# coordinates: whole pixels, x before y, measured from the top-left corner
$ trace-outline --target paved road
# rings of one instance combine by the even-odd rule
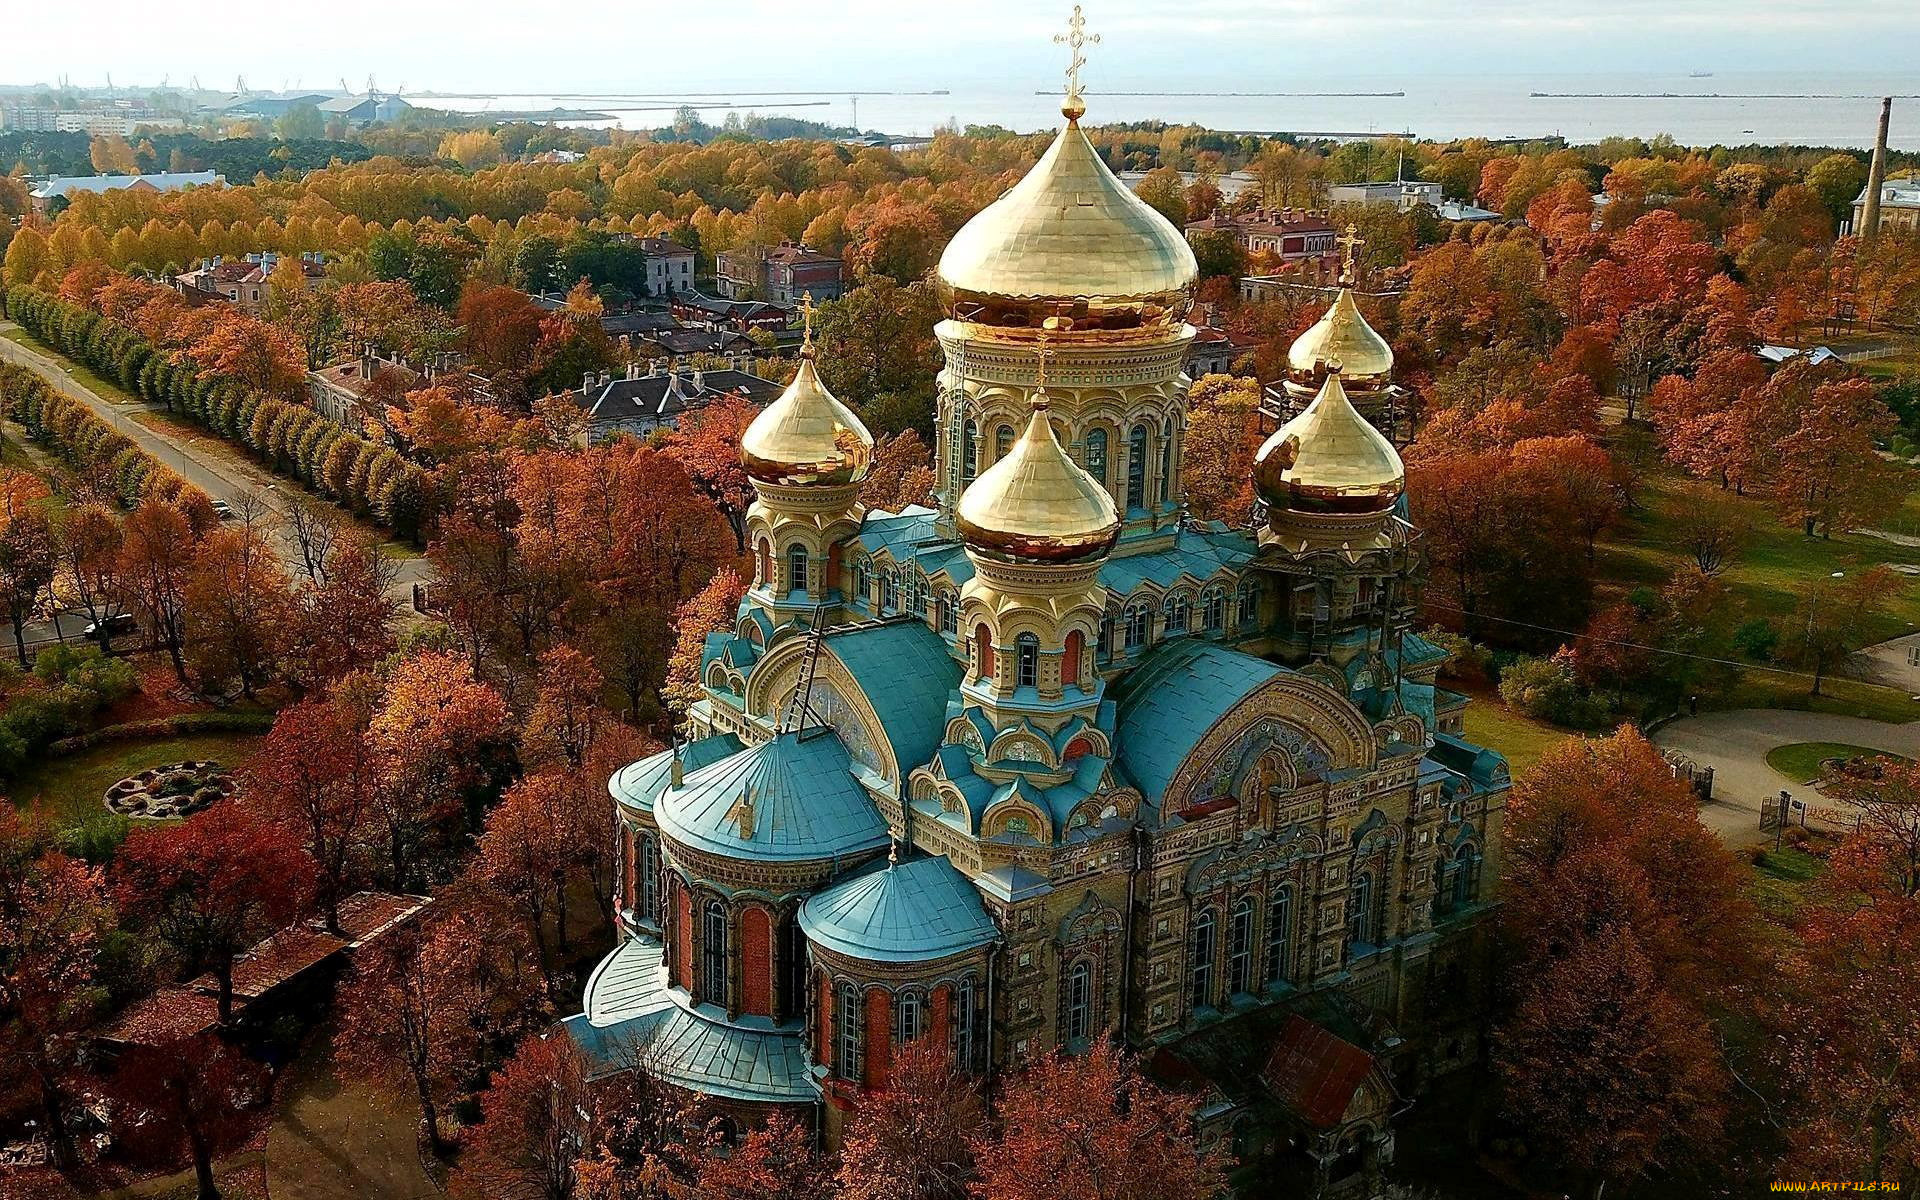
[[[120,404],[94,392],[73,378],[61,360],[28,348],[8,338],[0,337],[0,357],[33,368],[62,393],[82,401],[121,433],[213,498],[223,500],[238,509],[245,497],[254,497],[272,513],[271,530],[276,547],[291,574],[304,573],[292,534],[283,518],[293,500],[307,496],[298,485],[238,457],[217,457],[207,451],[206,444],[224,444],[211,434],[176,435],[170,430],[153,428],[134,419],[134,412],[163,410],[134,399]],[[399,570],[389,594],[403,604],[410,603],[412,584],[431,581],[434,573],[424,557],[411,554],[395,560]],[[19,328],[14,323],[0,319],[0,331]]]
[[[1675,721],[1658,730],[1652,738],[1660,746],[1682,752],[1700,764],[1714,767],[1714,799],[1700,808],[1700,819],[1731,845],[1757,844],[1763,840],[1759,827],[1760,803],[1784,789],[1811,801],[1811,789],[1786,781],[1765,763],[1766,752],[1780,745],[1803,742],[1836,742],[1854,744],[1920,758],[1920,722],[1899,725],[1852,717],[1773,709],[1748,709],[1712,713]]]

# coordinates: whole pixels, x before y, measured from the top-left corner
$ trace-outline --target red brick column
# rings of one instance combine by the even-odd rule
[[[884,1087],[891,1063],[893,1020],[891,996],[883,988],[873,987],[866,994],[865,1085],[872,1090]]]
[[[748,906],[743,912],[740,923],[742,950],[741,960],[743,1005],[741,1010],[748,1015],[772,1017],[772,937],[769,917],[763,909]]]

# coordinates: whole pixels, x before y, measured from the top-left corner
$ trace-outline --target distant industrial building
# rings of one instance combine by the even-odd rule
[[[1403,213],[1423,204],[1438,209],[1443,202],[1443,189],[1441,183],[1421,180],[1396,180],[1333,185],[1328,188],[1328,203],[1391,204]]]
[[[80,177],[52,176],[30,193],[36,211],[45,213],[56,200],[66,200],[79,193],[87,192],[99,194],[117,190],[156,191],[164,192],[224,183],[224,178],[212,170],[194,172],[158,172],[141,175],[109,175]]]
[[[1880,185],[1880,230],[1913,230],[1920,227],[1920,171],[1901,178],[1887,178]],[[1864,187],[1852,205],[1851,228],[1856,231],[1862,230],[1869,191]]]
[[[343,120],[350,125],[362,126],[378,122],[394,120],[412,108],[411,104],[397,95],[376,93],[331,97],[316,105],[324,118]]]

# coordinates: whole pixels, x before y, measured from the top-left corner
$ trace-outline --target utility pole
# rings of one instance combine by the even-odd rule
[[[1892,97],[1883,97],[1875,146],[1871,162],[1859,235],[1863,244],[1872,242],[1879,230],[1881,193],[1884,183]]]

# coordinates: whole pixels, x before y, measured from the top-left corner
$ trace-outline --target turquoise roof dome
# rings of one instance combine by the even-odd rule
[[[998,930],[983,908],[978,890],[943,855],[896,863],[857,876],[806,899],[797,916],[802,931],[811,943],[858,960],[873,962],[915,962],[935,960],[985,945],[998,938]]]
[[[662,833],[685,846],[732,858],[792,861],[822,860],[884,848],[889,840],[888,825],[850,772],[853,760],[830,730],[818,728],[783,734],[684,775],[682,787],[663,790],[654,808]]]

